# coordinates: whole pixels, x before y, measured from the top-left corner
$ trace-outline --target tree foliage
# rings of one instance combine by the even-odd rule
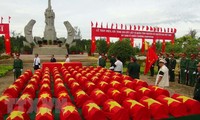
[[[107,44],[105,39],[101,39],[97,41],[97,52],[100,53],[104,53],[104,54],[108,52],[109,46]]]

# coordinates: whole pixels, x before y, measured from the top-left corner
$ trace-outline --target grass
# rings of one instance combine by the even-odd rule
[[[9,65],[1,65],[0,68],[0,77],[5,76],[7,72],[8,72],[13,69],[13,66]]]

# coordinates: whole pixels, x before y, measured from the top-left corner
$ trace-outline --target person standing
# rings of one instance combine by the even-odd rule
[[[134,79],[139,79],[140,73],[140,66],[137,62],[137,61],[136,57],[131,57],[130,60],[130,62],[127,67],[127,75],[128,75]]]
[[[99,66],[104,67],[106,67],[106,58],[103,54],[99,60]]]
[[[114,55],[111,55],[110,62],[110,69],[113,70],[114,70],[114,68],[115,64],[114,64],[116,61],[116,59]]]
[[[175,80],[175,73],[176,63],[176,59],[174,58],[174,54],[171,54],[170,57],[171,58],[169,62],[169,72],[170,78],[170,82],[174,82]]]
[[[199,101],[200,103],[200,62],[198,62],[197,67],[197,72],[199,73],[196,80],[196,83],[194,91],[194,98],[193,96],[194,99]]]
[[[155,62],[151,65],[150,70],[150,76],[152,76],[153,78],[154,74],[154,70]]]
[[[99,61],[103,54],[99,53],[99,56],[97,62],[97,66],[99,66]]]
[[[188,85],[193,87],[195,83],[196,75],[196,71],[197,67],[196,69],[197,61],[195,58],[195,55],[193,54],[191,54],[191,59],[189,60],[188,67]]]
[[[155,85],[163,88],[166,87],[170,86],[169,85],[169,71],[167,67],[165,65],[166,61],[163,59],[162,58],[159,62],[160,69],[159,69],[156,79]]]
[[[114,64],[114,68],[115,66],[114,71],[117,72],[122,73],[123,71],[123,64],[120,60],[120,58],[121,57],[117,56],[116,61]]]
[[[50,62],[56,62],[56,58],[55,60],[54,55],[53,53],[50,60]]]
[[[16,58],[13,63],[13,68],[14,76],[14,80],[16,77],[16,79],[20,76],[22,71],[23,71],[23,61],[19,58],[20,56],[20,54],[16,54]]]
[[[70,62],[70,59],[68,54],[65,56],[66,58],[65,62]]]
[[[34,63],[33,64],[34,70],[40,69],[40,59],[38,54],[35,54]]]
[[[186,54],[184,53],[183,52],[182,57],[180,61],[180,83],[182,84],[186,84],[187,80],[187,75],[188,63],[188,59],[186,58]]]
[[[169,60],[170,62],[169,58],[169,54],[167,52],[165,55],[165,59],[166,63],[165,64],[168,69],[169,69]]]

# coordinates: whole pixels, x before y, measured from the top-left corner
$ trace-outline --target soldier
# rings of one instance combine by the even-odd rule
[[[188,67],[188,85],[193,87],[195,83],[196,78],[196,74],[197,66],[196,67],[197,63],[197,59],[196,61],[195,56],[194,54],[191,54],[191,59],[189,60]]]
[[[188,60],[186,57],[186,54],[184,53],[183,52],[182,57],[180,61],[180,83],[182,84],[186,84],[186,82],[187,78],[186,80],[187,74]]]
[[[23,69],[23,61],[19,58],[20,54],[16,54],[16,59],[14,61],[13,65],[14,79],[19,77],[20,76]]]
[[[106,67],[106,58],[103,53],[101,57],[99,60],[99,66],[104,67]]]
[[[175,80],[175,74],[174,74],[176,66],[176,58],[175,60],[174,55],[173,52],[170,56],[171,59],[169,61],[169,72],[170,78],[170,82],[174,82]]]
[[[199,77],[200,74],[198,74],[197,79],[196,78],[197,82],[195,86],[194,93],[194,97],[193,98],[199,101],[200,101],[200,75]],[[197,72],[200,73],[200,61],[197,65]]]
[[[114,55],[111,55],[110,62],[110,69],[113,70],[114,70],[114,65],[115,67],[114,63],[116,62],[116,59]]]
[[[153,77],[154,75],[154,70],[155,62],[151,65],[150,69],[150,73],[152,74],[149,75]]]
[[[167,52],[165,55],[165,61],[166,61],[165,65],[169,70],[169,54]]]

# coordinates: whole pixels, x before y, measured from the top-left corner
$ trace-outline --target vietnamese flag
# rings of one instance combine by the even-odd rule
[[[152,98],[155,99],[159,96],[162,95],[166,95],[164,96],[170,97],[170,94],[168,90],[162,88],[157,86],[152,85],[148,87],[152,92]]]
[[[167,107],[168,107],[169,113],[175,117],[180,117],[188,115],[186,106],[182,103],[179,101],[169,97],[163,96],[165,95],[161,95],[159,96],[158,96],[156,100],[157,100],[163,104]]]
[[[107,82],[103,81],[102,81],[98,83],[97,86],[98,88],[102,90],[102,91],[106,93],[110,87],[110,86]]]
[[[53,113],[52,115],[52,110],[50,106],[46,104],[41,105],[39,108],[38,106],[37,113],[35,119],[36,120],[54,120]]]
[[[23,108],[18,108],[19,110],[18,111],[17,109],[12,111],[9,115],[6,120],[30,120],[30,119],[29,115],[25,112],[24,113]],[[22,109],[21,111],[20,109]]]
[[[122,94],[125,98],[130,98],[136,100],[138,100],[138,96],[137,92],[132,89],[125,87],[124,87],[120,90]]]
[[[90,96],[95,102],[96,103],[98,104],[96,105],[102,106],[104,102],[108,99],[107,95],[102,91],[99,89],[98,88],[94,89],[91,93]]]
[[[129,117],[128,110],[123,107],[117,102],[111,99],[109,99],[106,101],[105,102],[103,106],[103,109],[107,117],[112,120],[129,120]]]
[[[98,78],[95,73],[95,77],[94,75],[91,79],[92,82],[96,84],[99,80],[100,76]]]
[[[25,112],[28,112],[26,111],[31,112],[33,111],[29,111],[27,110],[30,110],[30,108],[34,107],[33,106],[33,99],[29,93],[23,93],[18,100],[16,104],[16,106],[21,106],[22,107],[23,106]],[[32,110],[34,109],[31,109]]]
[[[151,120],[151,118],[150,111],[143,105],[135,100],[128,98],[125,100],[124,100],[123,104],[124,108],[128,109],[129,111],[129,113],[133,120]]]
[[[187,109],[189,114],[193,115],[194,114],[200,114],[200,108],[199,110],[200,106],[200,102],[191,98],[181,95],[177,94],[173,94],[175,95],[172,95],[172,99],[173,98],[181,102],[186,105]]]
[[[113,99],[119,103],[123,103],[122,102],[124,98],[124,97],[121,92],[116,89],[112,88],[110,88],[110,90],[109,88],[107,92],[108,98],[109,96],[112,100]]]
[[[82,112],[85,119],[88,120],[107,120],[106,116],[105,115],[101,109],[94,101],[90,100],[89,100],[85,102],[82,108]]]
[[[3,94],[7,94],[14,98],[17,98],[20,93],[20,89],[17,85],[13,84],[9,86],[3,93]]]
[[[114,88],[119,90],[120,88],[121,90],[122,86],[120,82],[114,80],[110,82],[110,86]]]
[[[105,75],[102,76],[100,80],[102,81],[109,82],[110,80],[110,78],[107,74],[106,76],[106,72]],[[110,74],[112,73],[107,73]]]
[[[148,88],[140,86],[138,86],[138,88],[137,86],[135,90],[139,93],[137,94],[139,94],[138,99],[140,99],[144,96],[152,97],[152,91]]]
[[[84,89],[87,93],[89,95],[96,87],[94,83],[89,81],[87,82],[86,83]]]
[[[83,106],[84,103],[88,100],[90,100],[90,97],[82,90],[80,89],[75,92],[75,97],[74,95],[75,99],[75,102],[77,106],[78,108],[79,106],[79,108]]]
[[[79,89],[81,89],[81,87],[77,82],[73,82],[69,87],[71,92],[73,95],[74,96],[75,96],[75,92]]]
[[[66,102],[66,103],[62,105],[60,112],[60,120],[81,120],[81,118],[75,106],[70,102]]]
[[[153,118],[154,119],[164,119],[169,117],[167,108],[161,103],[151,98],[145,96],[141,98],[139,102],[149,109],[151,113],[151,115]]]
[[[132,82],[134,81],[124,79],[122,82],[122,85],[127,87],[133,89],[136,87],[136,84]]]
[[[10,109],[7,107],[13,105],[16,101],[16,99],[11,97],[11,96],[7,94],[2,94],[4,95],[0,96],[0,105],[1,109],[0,110],[0,114],[2,114],[3,115],[8,113]]]
[[[91,45],[91,53],[94,53],[96,49],[96,43],[95,36],[92,36]]]
[[[148,50],[146,57],[147,55],[145,67],[144,74],[147,74],[150,69],[150,68],[152,65],[153,64],[157,61],[158,57],[152,47],[151,46]]]

